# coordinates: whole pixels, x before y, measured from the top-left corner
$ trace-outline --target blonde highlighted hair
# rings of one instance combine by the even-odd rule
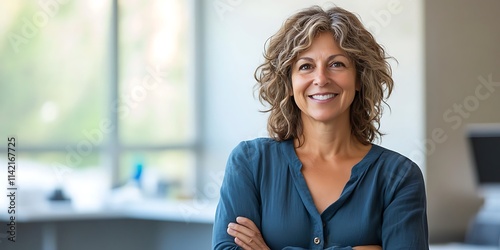
[[[260,101],[269,103],[270,107],[264,112],[270,112],[268,120],[268,131],[270,136],[279,141],[301,137],[303,130],[301,120],[301,113],[292,96],[291,68],[300,53],[307,50],[311,45],[314,39],[319,33],[330,32],[341,49],[345,51],[356,68],[356,82],[362,87],[357,92],[350,108],[351,133],[363,144],[368,144],[381,137],[382,133],[379,130],[384,100],[392,93],[393,85],[392,72],[384,48],[376,42],[371,33],[365,28],[356,15],[339,7],[335,7],[325,10],[318,6],[313,6],[297,13],[288,18],[276,34],[269,38],[264,54],[264,63],[257,68],[254,75],[257,82],[257,89]]]

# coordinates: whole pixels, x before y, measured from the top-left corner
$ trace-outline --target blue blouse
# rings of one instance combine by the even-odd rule
[[[220,197],[213,229],[212,249],[240,249],[234,242],[234,237],[228,235],[226,230],[229,223],[234,222],[239,215],[252,220],[260,230],[267,245],[274,250],[297,250],[310,249],[347,250],[359,245],[381,245],[384,250],[401,249],[428,249],[428,231],[426,209],[426,197],[423,176],[418,166],[406,157],[377,145],[373,145],[365,157],[352,168],[351,175],[338,200],[333,203],[322,213],[318,212],[301,171],[302,164],[295,153],[293,140],[278,142],[269,138],[261,138],[242,142],[234,149],[229,158],[220,192]]]

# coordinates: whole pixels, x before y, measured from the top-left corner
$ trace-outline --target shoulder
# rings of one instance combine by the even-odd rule
[[[271,172],[286,169],[281,167],[287,165],[291,161],[292,155],[289,151],[294,149],[290,145],[290,141],[279,141],[269,138],[257,138],[257,139],[242,141],[234,148],[229,157],[226,168],[226,174],[230,175],[235,173],[238,174],[245,173],[257,183],[263,175],[272,174]]]
[[[240,142],[233,150],[229,158],[229,162],[232,163],[245,164],[251,171],[258,172],[265,166],[277,166],[286,165],[295,159],[294,155],[293,142],[291,141],[277,141],[271,138],[255,138],[257,139],[248,140]]]
[[[282,151],[285,146],[286,142],[282,142],[269,138],[261,137],[263,138],[258,138],[250,140],[241,141],[233,150],[231,154],[233,155],[238,154],[243,154],[247,156],[252,158],[258,155],[260,155],[279,152]]]
[[[379,153],[379,155],[375,163],[374,163],[386,177],[390,177],[392,179],[400,180],[400,179],[409,177],[410,178],[414,178],[419,180],[423,180],[422,172],[420,168],[417,164],[407,157],[397,152],[387,148],[377,145],[372,145]]]
[[[417,164],[407,157],[401,154],[400,153],[384,147],[377,145],[373,144],[374,150],[375,150],[379,152],[379,156],[377,160],[379,162],[391,168],[412,168],[416,167],[419,168]]]
[[[266,137],[260,137],[254,139],[242,141],[239,145],[244,145],[252,147],[261,148],[275,147],[279,147],[283,142],[279,141],[277,141],[274,139]]]

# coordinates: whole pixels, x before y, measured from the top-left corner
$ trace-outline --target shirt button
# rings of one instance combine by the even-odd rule
[[[321,241],[319,237],[315,237],[314,239],[314,243],[317,245],[320,244],[320,240]]]

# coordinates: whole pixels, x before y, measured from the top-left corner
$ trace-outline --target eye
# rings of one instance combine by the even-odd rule
[[[346,66],[343,62],[337,61],[335,63],[334,61],[331,65],[331,67],[337,68],[342,67],[346,67]]]
[[[312,65],[307,63],[305,64],[303,64],[299,66],[299,70],[308,70],[312,68]]]

